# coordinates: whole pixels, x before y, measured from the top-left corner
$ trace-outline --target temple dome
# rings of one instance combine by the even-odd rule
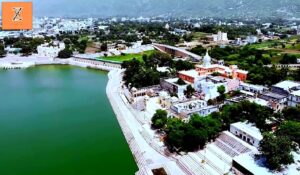
[[[208,53],[208,52],[207,50],[206,54],[203,59],[203,66],[207,67],[211,65],[211,58]]]

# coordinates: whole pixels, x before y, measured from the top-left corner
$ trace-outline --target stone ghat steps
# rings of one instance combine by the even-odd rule
[[[237,137],[229,135],[232,133],[225,132],[218,138],[220,139],[232,148],[236,150],[237,152],[241,153],[245,153],[251,151],[250,149],[240,142],[244,142],[238,138],[235,138]]]
[[[231,133],[225,132],[223,132],[216,140],[213,144],[220,148],[220,149],[232,158],[241,154],[244,153],[251,151],[251,149],[247,147],[244,143],[242,143],[243,141],[238,138],[235,138],[235,136],[232,136]]]
[[[221,160],[228,165],[231,165],[232,161],[232,157],[228,156],[230,155],[225,154],[223,150],[222,150],[214,144],[211,144],[207,146],[207,150],[211,152],[217,157]]]
[[[202,154],[198,155],[200,153],[188,153],[188,154],[183,156],[179,158],[177,163],[181,168],[182,169],[186,169],[186,171],[184,171],[188,174],[195,175],[222,175],[224,174],[224,170],[223,170],[219,167],[218,167],[210,160],[204,158]],[[227,169],[231,168],[229,167],[231,166],[227,166]]]

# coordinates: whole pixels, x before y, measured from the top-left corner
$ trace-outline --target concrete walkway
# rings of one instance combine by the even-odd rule
[[[148,174],[150,168],[157,168],[164,167],[168,174],[184,174],[181,169],[177,166],[175,162],[171,160],[167,157],[159,153],[148,144],[145,140],[141,133],[142,129],[141,125],[135,118],[131,111],[127,107],[122,99],[120,91],[121,81],[121,74],[122,70],[113,70],[108,74],[109,78],[109,81],[107,85],[107,89],[106,89],[109,100],[116,115],[120,125],[123,131],[123,133],[131,149],[140,170],[139,174]]]

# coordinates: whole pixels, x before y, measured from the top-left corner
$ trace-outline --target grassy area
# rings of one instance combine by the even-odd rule
[[[278,64],[283,57],[284,54],[294,55],[299,58],[300,54],[300,44],[295,41],[299,38],[295,37],[294,37],[287,40],[279,40],[267,41],[260,43],[250,45],[251,48],[263,50],[268,54],[272,54],[272,56],[271,60],[272,64]],[[284,45],[284,47],[281,46]],[[268,55],[263,55],[266,56]]]
[[[139,60],[140,61],[142,61],[142,57],[144,54],[149,55],[153,53],[154,52],[156,51],[152,50],[149,50],[151,51],[146,51],[141,53],[133,54],[129,54],[114,56],[102,57],[99,59],[105,60],[119,62],[127,61],[132,59],[135,58]]]
[[[250,45],[250,48],[265,50],[274,50],[278,49],[283,50],[294,50],[299,51],[300,49],[300,44],[298,43],[297,42],[297,38],[291,38],[289,39],[275,40],[269,41],[265,41],[261,43],[258,43]]]
[[[250,45],[250,48],[259,49],[268,49],[273,47],[275,45],[273,44],[277,42],[275,41],[265,41],[265,42],[253,44]]]
[[[198,40],[209,35],[208,33],[198,32],[193,32],[192,35],[194,40]]]

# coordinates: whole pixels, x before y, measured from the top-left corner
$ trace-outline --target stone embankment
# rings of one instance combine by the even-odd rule
[[[82,58],[78,58],[60,59],[56,59],[52,60],[48,58],[38,58],[33,56],[25,58],[23,57],[8,57],[1,60],[0,61],[0,69],[24,69],[30,67],[41,65],[69,65],[82,67],[89,68],[98,69],[108,71],[110,71],[114,69],[120,69],[121,65],[117,63],[110,63],[102,61],[84,59]]]

